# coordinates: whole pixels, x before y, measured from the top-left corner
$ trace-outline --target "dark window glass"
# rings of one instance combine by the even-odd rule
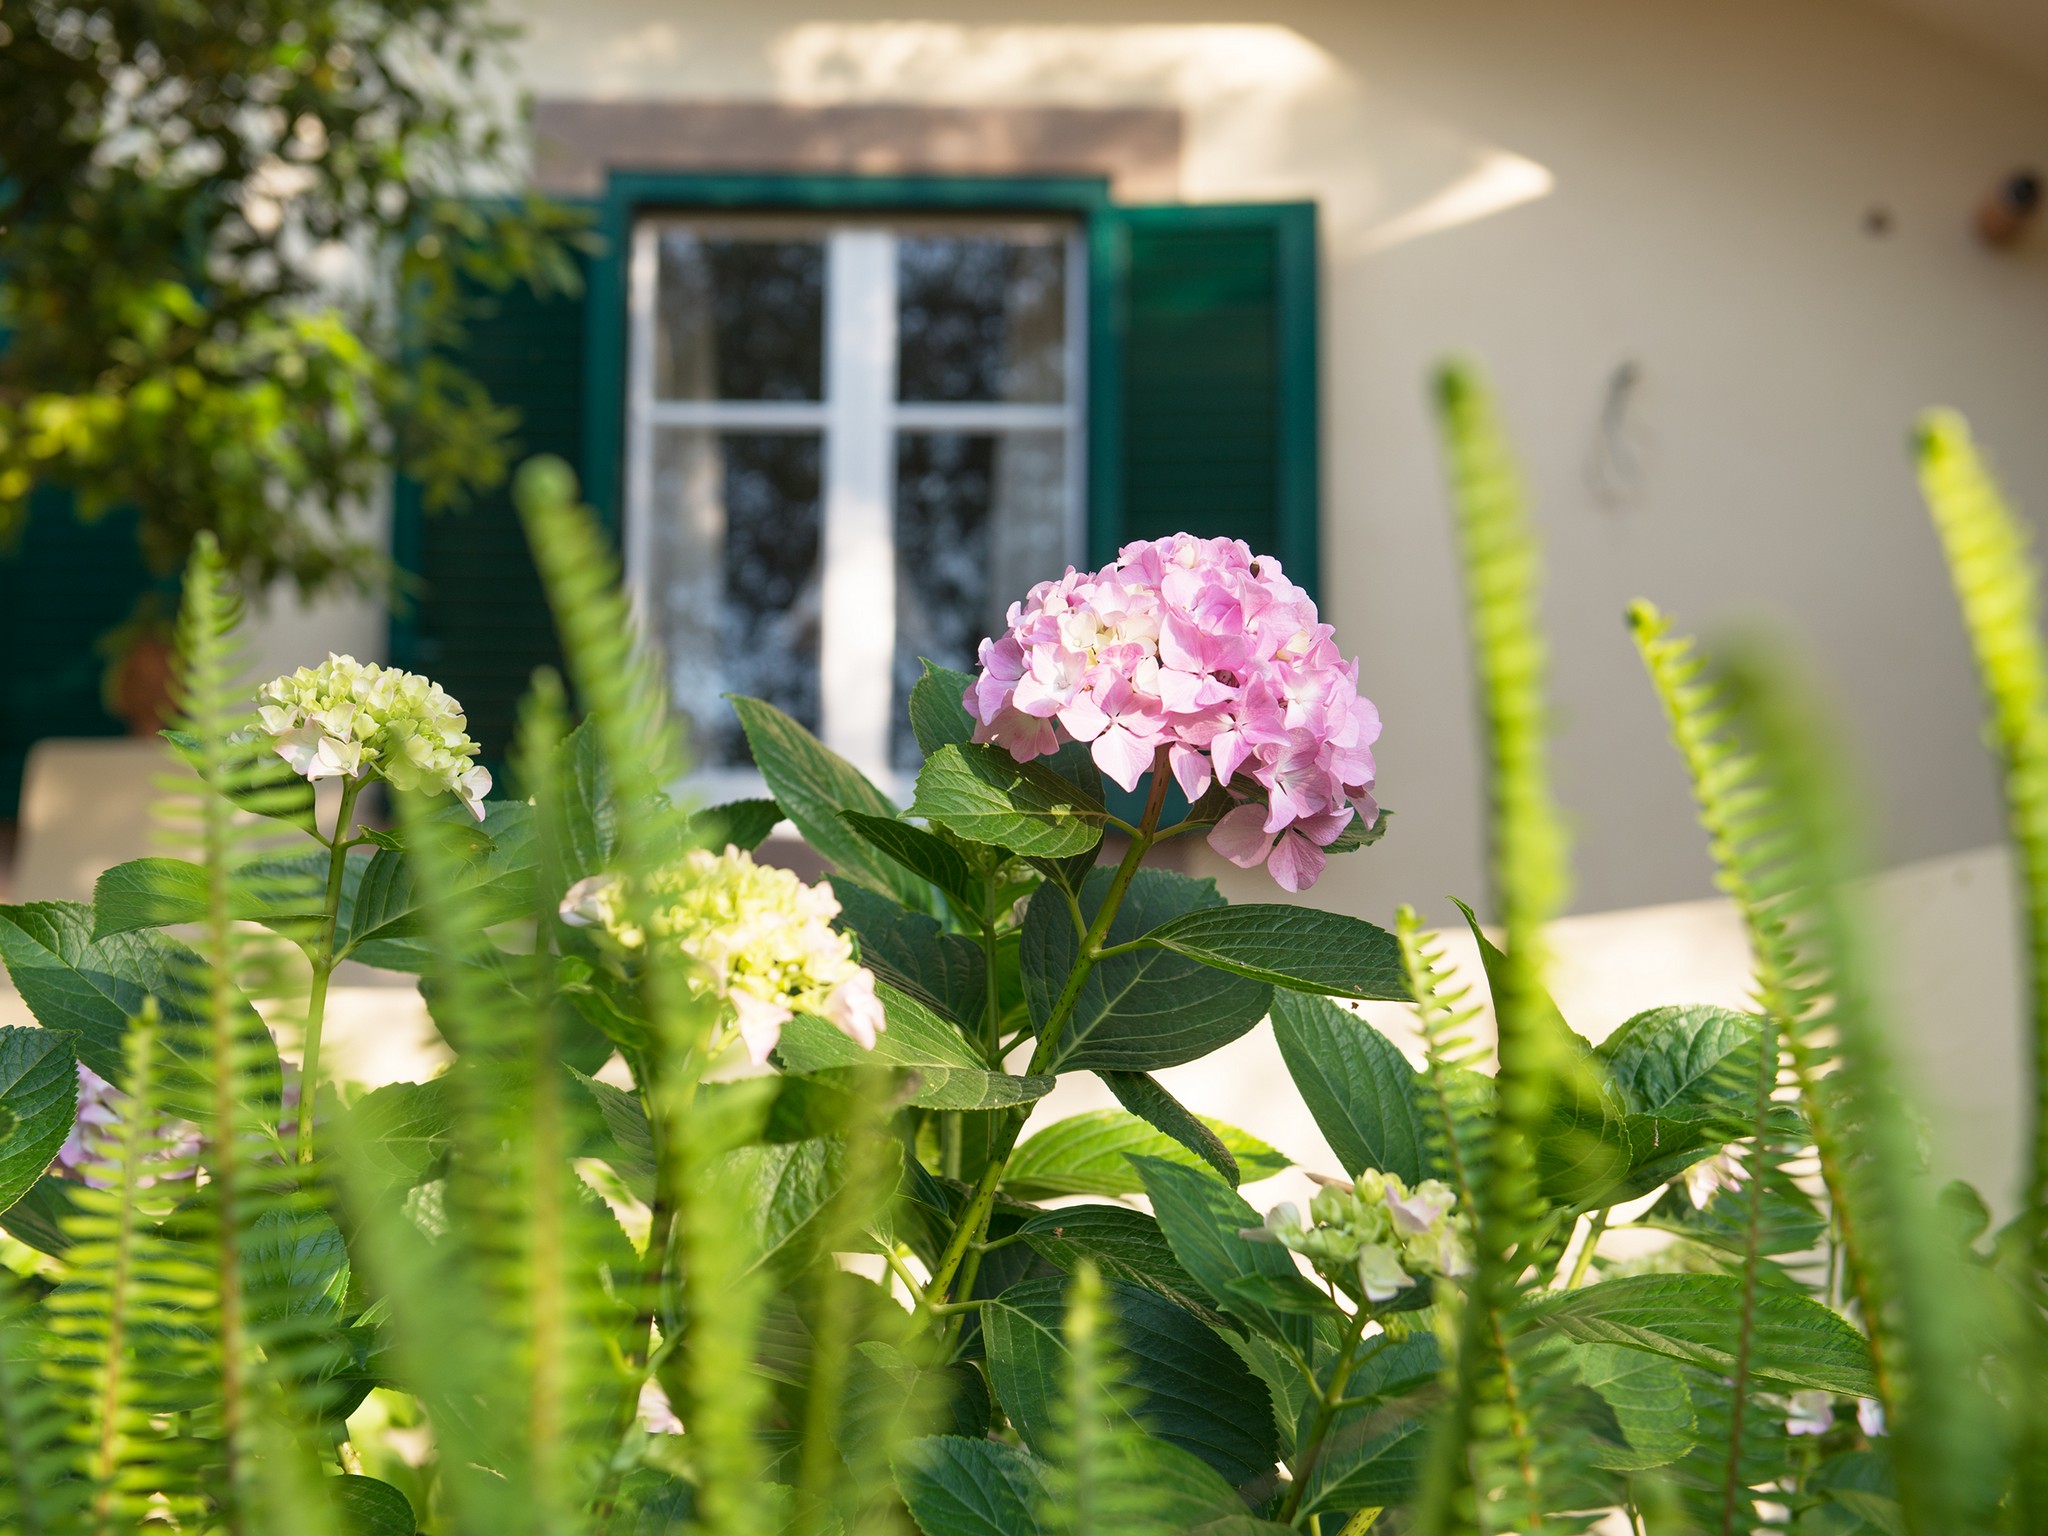
[[[689,722],[692,761],[705,768],[748,767],[752,761],[725,692],[764,698],[815,732],[819,724],[821,438],[815,433],[725,433],[673,428],[659,432],[656,456],[652,603],[667,657],[672,695]]]
[[[665,400],[814,401],[822,398],[825,248],[821,240],[736,238],[664,228],[658,243],[656,395]]]
[[[899,398],[907,402],[1057,402],[1065,398],[1065,246],[1059,233],[1011,236],[906,234],[898,240]]]
[[[1002,629],[1007,608],[1037,582],[1061,573],[1065,543],[1065,457],[1061,434],[1035,431],[996,434],[902,433],[897,438],[896,495],[896,620],[890,750],[892,767],[914,772],[922,758],[906,716],[909,691],[922,674],[921,657],[958,670],[973,670],[980,641]]]

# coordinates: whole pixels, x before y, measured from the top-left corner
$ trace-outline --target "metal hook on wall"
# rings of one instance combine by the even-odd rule
[[[1595,437],[1587,457],[1585,472],[1589,491],[1597,503],[1610,510],[1621,510],[1639,500],[1645,479],[1644,457],[1636,441],[1640,434],[1630,421],[1630,412],[1643,377],[1642,367],[1635,359],[1624,359],[1609,372]]]

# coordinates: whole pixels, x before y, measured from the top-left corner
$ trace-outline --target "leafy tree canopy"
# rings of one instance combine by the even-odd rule
[[[287,576],[306,592],[342,579],[376,586],[386,561],[364,537],[362,517],[393,465],[421,481],[429,508],[445,507],[503,478],[515,418],[447,358],[448,344],[489,312],[490,295],[522,282],[542,291],[574,289],[576,248],[588,240],[575,213],[520,194],[479,201],[475,193],[516,186],[502,56],[510,34],[475,0],[32,0],[0,10],[0,538],[19,526],[36,482],[68,485],[83,518],[134,505],[146,560],[163,572],[181,567],[202,530],[216,535],[225,565],[253,587]]]

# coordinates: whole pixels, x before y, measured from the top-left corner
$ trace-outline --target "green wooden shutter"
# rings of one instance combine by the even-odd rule
[[[1105,564],[1124,541],[1181,532],[1242,538],[1257,551],[1277,555],[1290,576],[1314,594],[1318,575],[1318,517],[1315,209],[1312,204],[1116,208],[1101,215],[1092,224],[1090,463],[1090,559]]]
[[[45,485],[32,493],[27,520],[16,545],[0,554],[0,820],[16,816],[25,759],[34,742],[45,737],[99,737],[123,735],[125,725],[107,714],[101,703],[101,683],[106,661],[97,648],[102,637],[132,616],[138,597],[153,584],[138,551],[135,513],[117,510],[87,525],[76,520],[69,492]],[[175,609],[175,595],[166,595],[166,612]]]
[[[513,740],[518,708],[537,666],[561,666],[556,634],[507,484],[476,498],[458,511],[424,514],[416,485],[402,479],[395,488],[394,554],[413,579],[409,603],[402,600],[392,622],[392,653],[398,664],[432,677],[462,704],[487,762],[502,766]],[[585,462],[584,360],[585,302],[582,296],[538,298],[522,286],[493,297],[494,313],[472,325],[457,361],[481,381],[495,402],[519,411],[513,464],[535,454],[555,454],[581,470]]]

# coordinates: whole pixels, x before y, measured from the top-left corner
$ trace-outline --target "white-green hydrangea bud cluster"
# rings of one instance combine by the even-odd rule
[[[259,691],[259,720],[279,756],[306,779],[379,777],[400,790],[456,794],[480,822],[492,780],[488,770],[474,763],[480,747],[466,734],[466,718],[459,704],[437,684],[418,674],[331,654],[324,663],[273,680]]]
[[[1354,1183],[1325,1179],[1310,1204],[1307,1222],[1293,1203],[1282,1203],[1270,1211],[1263,1226],[1243,1232],[1246,1238],[1279,1243],[1309,1259],[1319,1273],[1374,1303],[1387,1301],[1423,1277],[1463,1278],[1474,1272],[1469,1216],[1454,1211],[1457,1196],[1438,1179],[1423,1180],[1412,1192],[1398,1175],[1367,1170]]]
[[[728,1003],[740,1036],[756,1065],[765,1063],[788,1019],[799,1012],[824,1018],[868,1050],[887,1024],[871,972],[859,965],[850,939],[830,926],[841,907],[828,885],[808,885],[788,870],[757,864],[747,852],[729,846],[721,855],[698,849],[649,878],[644,923],[627,917],[625,891],[616,877],[604,874],[579,881],[566,893],[560,908],[564,922],[600,930],[621,952],[643,953],[650,943],[672,944],[689,961],[692,989]]]

